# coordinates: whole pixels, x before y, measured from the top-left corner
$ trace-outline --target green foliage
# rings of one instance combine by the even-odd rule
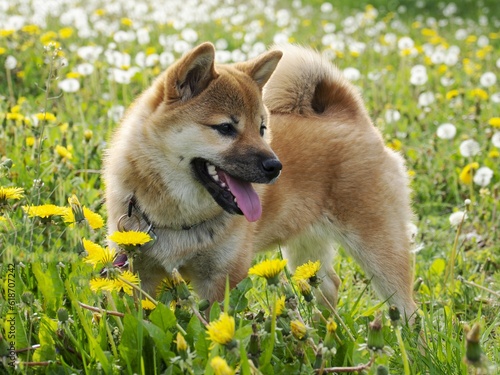
[[[168,9],[158,8],[158,2],[147,2],[145,8],[136,1],[62,3],[43,15],[33,1],[0,1],[0,188],[23,188],[20,198],[0,191],[0,241],[2,293],[0,299],[0,373],[46,374],[223,374],[237,370],[242,374],[309,374],[336,367],[350,367],[371,374],[440,374],[497,373],[500,360],[500,243],[498,235],[500,95],[497,82],[490,84],[484,78],[487,72],[499,76],[500,40],[495,2],[464,0],[453,5],[432,1],[376,1],[356,3],[333,1],[330,9],[323,1],[231,2],[199,2],[199,8],[181,12],[188,5],[175,1],[166,2]],[[220,62],[252,57],[273,43],[286,40],[317,48],[341,69],[356,68],[361,76],[354,82],[360,89],[374,123],[380,128],[387,144],[405,156],[412,179],[416,229],[415,242],[415,297],[422,310],[413,327],[378,315],[386,309],[373,293],[368,280],[341,248],[334,267],[343,280],[336,317],[315,299],[305,302],[289,276],[282,273],[277,286],[268,286],[264,278],[247,277],[209,310],[189,292],[179,296],[176,287],[166,282],[152,307],[145,304],[137,289],[128,293],[123,286],[112,291],[92,290],[89,283],[99,279],[100,268],[84,262],[83,238],[103,245],[106,240],[104,227],[93,227],[92,215],[75,224],[68,199],[75,195],[80,216],[85,208],[106,218],[100,170],[106,143],[127,106],[183,51],[205,40],[216,41]],[[229,344],[213,343],[205,321],[218,322],[224,310],[234,319],[235,327],[220,325],[233,336]],[[30,216],[24,207],[49,204],[64,210],[48,217]],[[463,170],[469,165],[476,177],[480,167],[487,167],[494,173],[486,183],[464,179]],[[426,83],[411,84],[413,67],[425,66]],[[479,152],[468,155],[459,150],[463,141],[470,139],[477,141]],[[378,324],[377,351],[366,346],[375,319]],[[444,138],[438,131],[442,123],[453,123],[457,135]],[[454,222],[451,216],[459,211],[468,213],[463,222]],[[146,29],[150,40],[143,43],[137,38]],[[397,46],[405,38],[410,38],[414,46]],[[88,56],[89,49],[103,49],[93,58]],[[20,14],[24,20],[18,28],[15,21]],[[295,329],[305,327],[304,338]],[[79,83],[75,92],[67,86]]]

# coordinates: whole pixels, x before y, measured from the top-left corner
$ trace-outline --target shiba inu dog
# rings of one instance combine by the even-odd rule
[[[341,73],[317,53],[305,48],[289,45],[273,49],[249,61],[230,65],[215,65],[213,44],[204,43],[185,55],[162,74],[131,106],[113,137],[104,162],[109,231],[139,229],[149,232],[155,240],[144,247],[134,261],[134,269],[139,273],[143,288],[151,292],[174,268],[191,281],[200,296],[211,301],[222,300],[227,276],[233,286],[246,276],[254,253],[281,245],[292,269],[310,260],[321,262],[322,291],[331,304],[336,304],[340,279],[333,269],[334,243],[342,245],[361,265],[378,293],[409,316],[417,310],[412,295],[412,274],[408,226],[412,217],[406,171],[401,156],[385,147],[379,132],[373,125],[355,88],[343,78]]]

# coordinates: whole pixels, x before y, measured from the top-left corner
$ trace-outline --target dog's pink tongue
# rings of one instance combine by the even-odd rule
[[[248,221],[251,222],[257,221],[261,217],[262,211],[260,200],[257,194],[250,183],[239,180],[232,177],[227,174],[225,174],[226,181],[232,194],[236,197],[238,207],[239,207]]]

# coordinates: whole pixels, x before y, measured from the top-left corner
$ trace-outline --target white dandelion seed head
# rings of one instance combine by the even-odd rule
[[[500,148],[500,132],[495,132],[492,137],[491,139],[492,143],[495,147]]]
[[[17,65],[17,60],[14,56],[10,55],[6,58],[4,65],[7,70],[14,70]]]
[[[361,78],[361,74],[359,70],[353,67],[349,67],[345,69],[344,68],[343,73],[346,78],[347,79],[351,81],[356,81]]]
[[[445,65],[450,66],[454,66],[458,63],[459,59],[459,54],[451,53],[446,53],[446,54],[443,61]]]
[[[148,29],[144,28],[141,28],[136,31],[137,40],[140,45],[150,44],[150,37]]]
[[[443,10],[443,15],[446,17],[450,17],[454,15],[457,11],[458,9],[457,5],[454,3],[450,3],[446,5],[446,6]]]
[[[289,37],[287,34],[283,33],[278,33],[274,35],[273,40],[274,43],[279,45],[280,44],[287,43],[289,39]]]
[[[107,113],[108,117],[114,121],[114,122],[118,122],[123,116],[125,111],[125,107],[121,105],[115,105],[110,108]]]
[[[453,213],[449,216],[449,221],[452,227],[453,226],[458,226],[461,222],[466,220],[467,218],[468,217],[466,212],[462,211],[458,211]]]
[[[411,75],[418,74],[427,74],[426,68],[424,65],[418,64],[412,67],[410,71]]]
[[[80,84],[78,80],[74,78],[68,78],[63,80],[58,83],[58,86],[62,91],[70,93],[77,92],[80,88]]]
[[[492,94],[490,98],[492,102],[497,104],[500,103],[500,92]]]
[[[430,58],[433,64],[443,64],[446,58],[446,54],[441,50],[436,50],[431,54]]]
[[[401,50],[410,49],[414,47],[414,41],[409,37],[406,36],[399,39],[397,45],[399,50]]]
[[[336,28],[336,25],[333,23],[326,23],[323,25],[323,29],[326,34],[335,32]]]
[[[468,36],[468,31],[462,28],[460,29],[458,29],[455,33],[455,39],[460,40],[465,40]]]
[[[488,45],[489,45],[489,40],[487,36],[483,35],[479,36],[479,37],[477,41],[477,45],[482,48]]]
[[[426,73],[424,72],[417,72],[419,73],[412,74],[410,77],[410,83],[415,86],[419,86],[423,85],[428,81],[428,77]]]
[[[441,81],[442,86],[447,87],[448,87],[454,84],[455,80],[453,78],[449,78],[449,77],[444,76],[440,78],[440,83]]]
[[[480,78],[480,82],[481,86],[486,87],[490,87],[496,84],[497,80],[496,74],[490,71],[482,74]]]
[[[464,200],[464,205],[468,206],[469,205],[472,203],[470,199],[469,200],[468,198]]]
[[[322,13],[329,13],[333,11],[333,5],[330,3],[326,2],[322,4],[320,8]]]
[[[494,173],[493,172],[490,168],[485,166],[478,169],[475,173],[473,179],[474,183],[479,186],[484,187],[490,184],[492,178]]]
[[[397,41],[397,35],[393,33],[388,33],[384,35],[384,42],[391,46],[395,45],[395,44]]]
[[[164,68],[172,64],[175,60],[175,59],[174,55],[170,52],[165,51],[160,54],[159,59],[160,65]]]
[[[432,104],[435,100],[435,96],[433,92],[428,91],[420,94],[418,100],[418,106],[421,107],[426,107]]]
[[[217,40],[216,40],[214,44],[217,50],[225,50],[228,48],[229,44],[227,40],[222,38]]]
[[[93,73],[94,69],[94,65],[90,63],[81,63],[76,67],[76,71],[81,75],[83,76],[87,76]]]
[[[198,33],[193,29],[189,28],[185,28],[181,33],[181,37],[186,41],[192,44],[195,43],[198,39]]]
[[[452,139],[455,137],[456,133],[456,126],[450,123],[444,123],[439,126],[436,133],[439,138],[444,139]]]
[[[399,111],[395,109],[389,109],[385,112],[385,116],[384,116],[387,123],[393,123],[399,121],[401,117],[401,115]]]
[[[246,60],[247,59],[247,55],[242,51],[239,49],[235,49],[231,54],[231,60],[234,62],[241,62]]]
[[[465,157],[469,157],[477,155],[480,151],[480,146],[478,142],[472,139],[469,139],[464,141],[460,144],[459,148],[461,155]]]

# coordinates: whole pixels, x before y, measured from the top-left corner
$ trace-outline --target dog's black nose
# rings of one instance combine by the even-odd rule
[[[268,178],[273,179],[279,176],[282,166],[281,162],[277,159],[275,158],[271,158],[273,159],[265,159],[262,163],[262,168]]]

